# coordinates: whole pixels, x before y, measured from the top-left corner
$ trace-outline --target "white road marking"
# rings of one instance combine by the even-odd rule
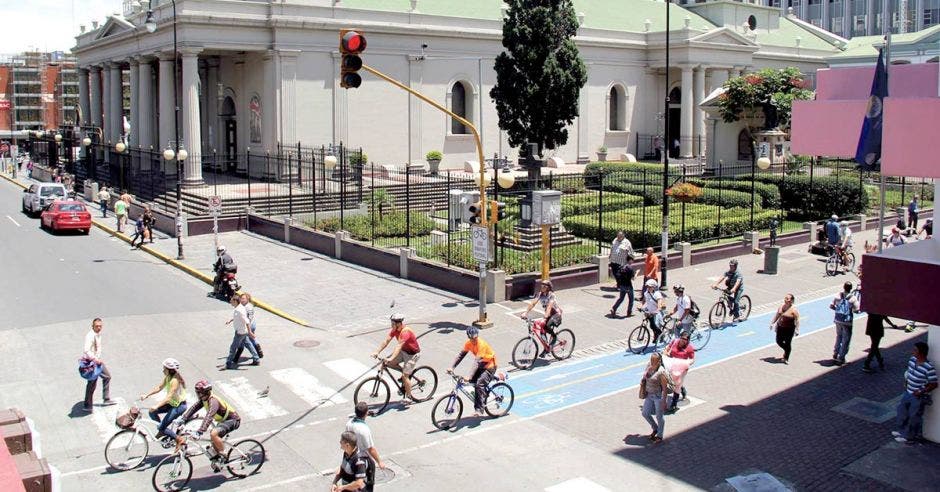
[[[594,368],[601,367],[603,364],[596,364],[588,367],[565,373],[556,374],[545,379],[545,381],[551,381],[564,378],[570,375],[590,370]]]
[[[21,227],[21,225],[10,216],[8,214],[6,217],[14,224],[18,227]]]
[[[713,282],[717,281],[719,278],[723,278],[720,276],[715,276],[711,277],[706,277],[706,280]]]
[[[366,377],[372,374],[374,370],[358,361],[350,358],[345,358],[324,362],[323,364],[332,371],[350,382]]]
[[[109,468],[109,464],[100,466],[78,470],[64,473],[61,473],[60,476],[63,477],[88,473],[104,470]]]
[[[286,386],[295,394],[313,407],[319,407],[348,402],[345,398],[333,389],[323,385],[317,378],[300,368],[288,368],[272,371],[269,373],[272,377]]]
[[[543,489],[547,492],[610,492],[610,490],[584,477],[579,477]]]
[[[251,385],[246,377],[235,377],[228,381],[219,381],[215,384],[226,396],[238,410],[239,414],[257,420],[284,415],[288,412],[274,403],[270,398],[257,398],[259,390]]]
[[[112,400],[117,404],[109,406],[95,406],[92,416],[92,420],[97,428],[103,443],[106,443],[118,430],[114,423],[117,416],[128,411],[128,407],[124,399],[119,397]]]
[[[749,331],[737,335],[737,337],[744,337],[754,335],[757,333],[754,331]]]

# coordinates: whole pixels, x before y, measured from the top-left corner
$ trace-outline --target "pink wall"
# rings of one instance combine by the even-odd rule
[[[875,65],[865,67],[855,67],[828,69],[821,69],[817,71],[817,83],[816,100],[841,100],[866,99],[870,96],[871,85],[874,74]],[[889,67],[889,97],[936,97],[938,84],[938,67],[936,63],[921,64],[893,65]]]
[[[867,100],[844,100],[818,101],[794,101],[792,113],[791,134],[791,152],[800,155],[831,156],[854,157],[867,105]]]
[[[937,127],[940,120],[940,98],[905,99],[890,97],[885,100],[885,118],[884,122],[882,167],[885,174],[895,176],[940,178],[940,158],[936,151],[936,145],[940,132]]]

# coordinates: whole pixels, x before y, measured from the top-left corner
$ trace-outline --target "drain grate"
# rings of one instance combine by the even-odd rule
[[[302,339],[293,343],[293,346],[299,348],[314,348],[320,345],[319,341],[312,339]]]

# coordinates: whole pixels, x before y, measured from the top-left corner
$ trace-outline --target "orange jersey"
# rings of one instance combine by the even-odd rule
[[[495,353],[490,345],[479,337],[472,339],[468,339],[463,346],[463,351],[472,353],[476,357],[479,362],[485,363],[487,368],[496,368],[496,362]]]

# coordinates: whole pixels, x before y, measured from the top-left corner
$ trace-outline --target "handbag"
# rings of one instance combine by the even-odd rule
[[[644,400],[647,398],[648,394],[646,389],[646,385],[645,383],[646,379],[644,378],[641,382],[640,386],[639,387],[639,398]]]
[[[88,381],[94,381],[99,377],[103,369],[101,365],[95,363],[93,359],[82,357],[79,361],[79,365],[78,370],[81,377]]]

